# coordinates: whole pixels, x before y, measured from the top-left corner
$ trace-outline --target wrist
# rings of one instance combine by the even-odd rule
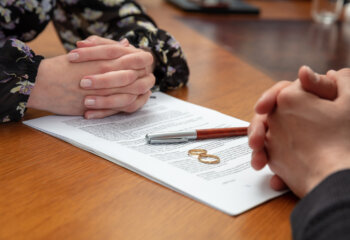
[[[350,169],[350,160],[348,156],[350,156],[350,152],[346,149],[343,149],[346,151],[340,151],[332,150],[330,155],[326,153],[324,153],[323,158],[319,158],[318,164],[313,166],[314,172],[315,173],[310,176],[309,183],[307,189],[306,194],[310,192],[315,188],[322,182],[330,176],[338,172],[345,170]]]
[[[49,59],[46,59],[42,60],[38,68],[34,86],[32,90],[28,99],[27,106],[27,107],[36,109],[41,110],[47,110],[45,106],[44,105],[46,101],[45,100],[45,92],[43,88],[43,82],[45,78],[45,72],[47,71],[48,67],[48,63]]]

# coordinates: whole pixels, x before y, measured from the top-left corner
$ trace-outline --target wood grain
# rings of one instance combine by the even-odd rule
[[[287,194],[259,206],[237,217],[232,217],[173,191],[99,157],[45,134],[18,123],[0,125],[0,239],[167,239],[291,239],[289,220],[290,214],[297,200],[293,195]],[[169,92],[172,96],[197,104],[249,121],[253,115],[253,106],[263,91],[275,82],[255,66],[248,63],[228,51],[221,45],[202,35],[185,24],[180,18],[190,16],[174,8],[160,0],[140,0],[160,26],[173,34],[182,44],[191,69],[190,82],[186,88]],[[249,1],[263,7],[261,18],[274,18],[303,19],[309,3],[304,1],[295,2],[298,7],[293,7],[293,1]],[[30,44],[36,51],[48,57],[64,53],[51,24],[41,36]],[[49,113],[29,109],[26,115],[26,119],[47,115]],[[275,9],[284,9],[284,15]]]

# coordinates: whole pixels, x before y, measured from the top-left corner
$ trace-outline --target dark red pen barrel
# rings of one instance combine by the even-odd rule
[[[197,139],[217,138],[229,137],[234,136],[240,136],[247,135],[247,127],[238,127],[236,128],[226,128],[210,129],[200,130],[196,130],[197,134]]]

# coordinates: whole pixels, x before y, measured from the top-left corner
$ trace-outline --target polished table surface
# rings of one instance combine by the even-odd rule
[[[274,199],[236,217],[232,217],[171,190],[110,162],[43,133],[30,128],[19,122],[0,125],[0,239],[291,239],[289,216],[298,199],[289,193]],[[270,47],[268,39],[257,47],[252,40],[248,30],[256,31],[268,24],[276,29],[278,24],[302,24],[310,26],[310,1],[248,1],[261,8],[261,14],[256,16],[244,15],[209,15],[185,13],[160,0],[140,0],[161,28],[167,29],[181,42],[189,63],[191,74],[188,87],[168,93],[173,96],[197,104],[249,121],[253,115],[253,107],[260,94],[282,77],[295,77],[295,67],[305,63],[301,57],[294,66],[284,65],[280,60],[281,54],[286,58],[297,53],[269,52]],[[29,44],[35,51],[48,57],[64,53],[51,24],[40,37]],[[24,119],[29,119],[50,114],[45,112],[29,109]],[[273,54],[270,63],[268,58],[261,62],[260,55],[253,49],[260,49],[266,54]],[[284,30],[280,34],[283,41],[288,41],[290,34]],[[344,58],[333,67],[346,66],[349,60]],[[325,63],[314,66],[322,71]],[[332,51],[328,56],[331,60],[336,57]],[[300,54],[307,54],[309,48],[305,48]],[[337,31],[344,31],[337,25]],[[225,29],[223,25],[232,23]],[[274,38],[272,45],[277,42]]]

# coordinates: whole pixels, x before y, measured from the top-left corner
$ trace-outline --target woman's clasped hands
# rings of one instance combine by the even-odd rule
[[[38,109],[52,112],[56,114],[69,115],[84,115],[86,119],[101,118],[115,114],[119,112],[134,112],[143,106],[147,101],[151,93],[150,89],[155,85],[155,78],[153,74],[153,64],[154,60],[152,54],[144,50],[135,48],[125,39],[119,42],[112,40],[96,36],[92,36],[82,41],[76,43],[78,48],[65,55],[61,55],[56,57],[45,59],[40,63],[35,85],[29,98],[27,106]]]

